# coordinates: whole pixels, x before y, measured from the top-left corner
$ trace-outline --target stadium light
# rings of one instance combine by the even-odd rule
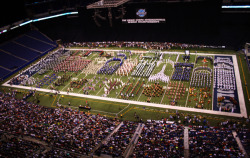
[[[105,0],[107,1],[102,1],[103,4],[102,5],[95,3],[91,4],[87,6],[87,9],[100,8],[108,8],[117,7],[129,1],[130,0],[111,0],[113,1]],[[44,20],[54,18],[63,16],[68,15],[78,14],[77,10],[76,12],[70,12],[58,14],[41,18],[35,19],[33,20],[29,20],[25,22],[17,24],[9,29],[12,30],[21,26],[23,26],[30,23]],[[227,6],[229,5],[224,5],[220,7],[224,9],[249,9],[250,7],[250,5],[233,5]],[[7,29],[5,27],[1,27],[3,28],[0,28],[0,34],[7,32]],[[122,14],[119,16],[114,18],[118,19],[122,17],[126,12],[123,7]],[[99,18],[101,17],[98,14]]]
[[[8,28],[11,30],[12,30],[19,27],[23,26],[30,23],[44,20],[54,18],[63,16],[67,15],[71,15],[78,14],[78,12],[66,12],[68,13],[64,13],[50,16],[36,19],[32,20],[30,20],[20,23],[19,21],[15,26]],[[0,31],[0,34],[7,32],[7,28],[6,30],[5,27],[2,27],[2,29],[4,30]]]
[[[32,22],[34,21],[30,20],[28,21],[27,21],[23,23],[19,24],[19,26],[23,26]]]
[[[237,5],[239,6],[233,5],[235,6],[222,6],[222,8],[227,9],[233,9],[231,8],[235,9],[235,8],[239,9],[250,8],[250,5]]]

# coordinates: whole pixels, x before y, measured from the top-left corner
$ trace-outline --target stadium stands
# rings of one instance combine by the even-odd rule
[[[0,46],[0,49],[7,51],[12,54],[20,57],[27,60],[31,60],[35,58],[41,54],[37,51],[32,50],[28,48],[22,46],[12,42],[9,42],[4,45]]]
[[[1,66],[11,70],[13,70],[19,67],[20,67],[26,63],[26,61],[11,55],[7,54],[4,52],[0,51],[0,64]]]
[[[243,128],[239,129],[237,133],[239,138],[240,138],[241,142],[244,147],[246,152],[247,152],[249,158],[250,156],[250,129],[246,128]]]
[[[162,121],[153,121],[151,122],[147,122],[140,136],[133,155],[136,157],[182,157],[184,156],[183,135],[184,131],[183,126],[173,124],[169,124]]]
[[[196,155],[200,155],[201,157],[205,157],[209,155],[211,157],[244,157],[241,154],[240,150],[236,141],[234,138],[231,130],[227,128],[206,127],[198,126],[193,126],[189,133],[189,137],[190,143],[189,145],[191,157],[195,157]]]
[[[45,52],[49,50],[51,50],[49,49],[53,46],[50,44],[48,44],[42,41],[34,39],[35,38],[31,38],[28,36],[24,36],[26,35],[22,36],[16,39],[15,42],[16,42],[24,46],[31,48],[35,50],[37,50],[41,52]]]
[[[0,46],[0,63],[1,61],[0,67],[1,65],[0,72],[0,78],[5,78],[12,74],[16,72],[25,66],[29,64],[43,55],[44,55],[49,51],[57,47],[57,44],[39,31],[33,30],[23,35],[12,41],[5,43]]]
[[[128,122],[124,121],[121,123],[116,119],[112,119],[99,115],[94,115],[63,107],[54,109],[45,107],[27,102],[22,99],[15,99],[16,94],[16,90],[6,93],[0,93],[0,119],[2,120],[0,124],[0,157],[6,154],[16,154],[20,153],[24,156],[30,152],[34,157],[50,156],[52,155],[66,157],[79,157],[82,155],[90,155],[98,146],[104,140],[108,140],[106,145],[99,146],[102,153],[114,156],[119,158],[131,140],[133,134],[139,137],[135,143],[134,152],[129,153],[136,157],[184,157],[184,138],[185,140],[184,126],[173,121],[167,121],[163,119],[159,121],[148,120],[141,131],[135,132],[135,128],[138,126],[138,122]],[[189,147],[190,157],[195,157],[198,155],[202,157],[244,157],[244,154],[237,143],[232,133],[232,129],[239,129],[243,126],[234,122],[230,122],[226,121],[221,123],[218,127],[210,127],[209,125],[189,126]],[[243,146],[248,150],[249,138],[248,129],[238,131],[239,137],[242,141]],[[50,147],[46,152],[39,152],[45,149],[36,143],[37,141]],[[28,137],[31,142],[27,141]],[[249,124],[249,120],[245,123]]]
[[[124,152],[129,144],[134,134],[137,127],[138,123],[129,121],[124,121],[124,123],[115,134],[111,137],[107,143],[102,145],[99,150],[100,150],[102,154],[111,155],[109,156],[116,157],[121,157]]]
[[[25,34],[29,36],[30,36],[39,40],[41,40],[48,43],[52,44],[56,46],[56,43],[50,39],[45,35],[42,33],[38,31],[31,31]]]
[[[10,72],[11,74],[11,71],[0,67],[0,78],[3,76],[5,76],[9,74]]]

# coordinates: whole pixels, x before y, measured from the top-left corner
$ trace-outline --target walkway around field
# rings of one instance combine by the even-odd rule
[[[243,153],[245,156],[245,158],[248,158],[248,155],[243,146],[238,136],[237,137],[237,133],[234,131],[232,131],[232,133],[240,149]]]
[[[130,141],[130,142],[123,155],[124,158],[129,158],[130,156],[131,155],[132,155],[134,148],[138,141],[140,135],[145,125],[146,124],[139,123],[133,136],[131,140]]]
[[[93,149],[92,153],[95,154],[95,151],[99,149],[100,148],[102,144],[106,144],[110,139],[111,136],[118,131],[120,127],[125,123],[121,122],[107,137],[103,140]]]
[[[184,156],[185,158],[189,158],[189,129],[186,125],[184,128]]]

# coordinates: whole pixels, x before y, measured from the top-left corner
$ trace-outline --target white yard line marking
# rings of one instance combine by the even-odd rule
[[[98,95],[104,87],[104,84],[101,89],[100,89],[96,95]],[[107,81],[111,79],[115,74],[114,72],[109,79]]]
[[[116,98],[120,95],[118,91],[118,95],[117,93]],[[137,59],[139,57],[139,53],[136,57]],[[139,79],[137,80],[138,82],[141,78],[140,76]],[[133,69],[132,70],[130,74],[132,73]],[[122,75],[120,78],[121,80]],[[130,79],[132,78],[131,76]],[[134,67],[136,67],[135,65]]]
[[[139,96],[137,100],[137,102],[140,98],[142,94],[143,90],[142,91]],[[153,71],[151,74],[155,74],[154,73],[156,69],[155,67]],[[145,85],[146,86],[149,81],[147,77],[146,80],[147,78],[147,81]],[[144,87],[143,86],[143,88],[144,88]]]
[[[117,113],[113,113],[104,111],[98,110],[90,110],[96,112],[106,113],[114,115],[118,114]]]
[[[214,101],[213,103],[214,95],[214,62],[213,65],[212,74],[213,84],[211,85],[212,87],[212,102],[211,100],[212,104],[212,109],[213,111],[213,107]],[[215,57],[214,55],[213,58],[213,62],[215,58]]]
[[[63,91],[67,86],[68,88],[69,83],[70,84],[70,80],[69,82],[61,91]],[[80,73],[75,77],[77,77],[82,73]],[[73,72],[69,75],[71,76],[74,72]]]
[[[169,84],[169,82],[171,82],[172,81],[170,81],[172,76],[174,72],[174,70],[172,70],[172,75],[171,73],[170,80],[169,81],[167,84],[167,87],[165,87],[168,88]],[[167,89],[166,90],[164,92],[162,99],[160,103],[161,105],[163,100],[164,99],[165,95]]]
[[[196,53],[195,58],[193,69],[192,76],[190,82],[191,84],[191,82],[193,78],[195,66],[196,64],[197,55]],[[191,86],[190,85],[189,83],[188,92],[188,94],[186,99],[185,108],[187,106],[187,102],[189,97],[189,90]]]
[[[81,71],[75,78],[78,78],[82,73]],[[70,80],[69,83],[60,91],[64,91],[63,90],[66,86],[67,88],[70,83]],[[90,59],[92,59],[94,57],[92,56]],[[71,75],[74,73],[76,72],[72,72]],[[84,79],[86,77],[85,75]],[[86,73],[86,75],[87,75],[87,74]]]
[[[125,108],[120,111],[121,112],[115,113],[118,115],[119,114],[130,106],[130,104],[128,104]]]
[[[165,89],[165,90],[162,97],[160,104],[162,104],[162,101],[163,101],[167,89]],[[166,88],[168,88],[168,85],[170,81],[173,73],[173,70],[169,79],[169,82],[167,83]],[[169,60],[170,60],[170,56],[169,56]],[[167,66],[167,63],[165,62]],[[166,60],[165,61],[166,61]]]
[[[77,93],[79,93],[82,89],[84,86],[85,85],[83,85]],[[84,78],[82,79],[85,79],[88,75],[89,74],[85,74]],[[94,78],[93,76],[92,80]]]
[[[54,84],[52,83],[58,80],[58,79],[57,77],[55,81],[54,81],[49,85],[48,85],[46,89],[50,88],[48,87],[50,86]],[[50,71],[49,74],[52,74],[53,72],[54,71]]]

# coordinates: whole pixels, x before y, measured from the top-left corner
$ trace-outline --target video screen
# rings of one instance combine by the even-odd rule
[[[131,24],[146,23],[144,24],[165,23],[166,21],[165,15],[164,5],[160,5],[159,3],[145,4],[139,3],[141,4],[134,4],[128,7],[126,11],[127,11],[125,15],[122,20],[122,23],[125,24]]]

